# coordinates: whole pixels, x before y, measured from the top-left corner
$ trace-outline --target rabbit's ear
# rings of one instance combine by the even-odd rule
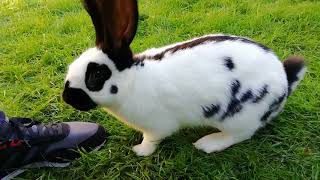
[[[115,63],[118,66],[117,64],[122,63],[127,64],[128,58],[132,61],[132,54],[129,46],[133,39],[136,33],[138,21],[138,13],[137,0],[84,0],[84,5],[91,18],[95,28],[96,34],[96,43],[97,47],[102,49]]]
[[[83,0],[83,3],[84,7],[90,16],[94,26],[96,34],[96,45],[97,47],[101,47],[103,43],[104,39],[104,25],[102,21],[102,18],[100,14],[96,0]]]

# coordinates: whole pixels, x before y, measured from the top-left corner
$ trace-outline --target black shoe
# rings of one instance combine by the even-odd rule
[[[5,174],[7,178],[11,178],[22,172],[20,168],[41,167],[64,167],[69,165],[70,161],[80,156],[78,148],[88,151],[95,149],[104,144],[106,140],[106,133],[104,128],[98,124],[83,122],[73,122],[59,123],[43,124],[27,118],[12,118],[9,120],[4,120],[5,118],[4,114],[0,110],[0,161],[1,159],[0,168],[0,178],[4,178]]]

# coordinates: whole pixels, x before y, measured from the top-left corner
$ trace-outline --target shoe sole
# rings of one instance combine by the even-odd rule
[[[30,169],[46,167],[59,168],[63,168],[68,167],[71,163],[72,162],[60,163],[44,161],[42,162],[38,162],[26,165],[12,172],[11,172],[4,177],[1,177],[1,180],[10,180],[21,174],[27,170]],[[105,144],[106,140],[105,140],[98,146],[92,150],[92,152],[97,151]]]

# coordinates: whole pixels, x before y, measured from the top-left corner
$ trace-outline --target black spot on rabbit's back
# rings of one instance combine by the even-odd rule
[[[253,93],[251,89],[250,89],[246,91],[241,95],[237,96],[240,92],[241,84],[239,80],[233,80],[231,83],[230,87],[231,95],[230,100],[226,108],[225,112],[222,116],[221,119],[223,120],[229,117],[231,117],[240,112],[243,108],[243,104],[247,102],[255,103],[259,103],[266,95],[268,92],[267,88],[269,87],[266,85],[265,85],[259,90],[259,94],[257,95]]]
[[[228,104],[224,114],[222,115],[221,119],[224,120],[225,118],[234,116],[237,113],[241,111],[243,107],[240,100],[235,96],[239,93],[241,85],[239,80],[233,80],[230,86],[231,94],[230,100]]]
[[[254,97],[254,96],[251,90],[247,90],[242,96],[240,100],[242,103],[245,102],[246,102]]]
[[[225,107],[217,106],[219,105],[212,104],[208,106],[202,106],[202,109],[205,117],[208,118],[213,116],[217,114],[222,109],[223,112],[221,113],[220,120],[222,121],[235,115],[241,112],[246,105],[246,104],[250,104],[253,105],[261,102],[266,96],[269,92],[268,90],[269,86],[266,84],[260,87],[260,89],[254,91],[251,89],[244,90],[240,91],[242,86],[239,80],[235,79],[229,84],[230,98]],[[263,121],[265,121],[272,113],[278,109],[280,105],[283,101],[285,97],[285,95],[283,95],[275,100],[270,106],[261,119]]]
[[[285,92],[284,94],[275,99],[269,106],[268,110],[265,112],[261,118],[261,121],[264,122],[268,120],[271,115],[275,112],[279,110],[281,103],[285,100],[286,94]]]
[[[267,47],[259,43],[243,37],[232,36],[224,35],[207,35],[209,36],[205,36],[197,38],[193,40],[187,41],[185,42],[172,47],[168,48],[161,52],[157,54],[151,56],[147,55],[144,55],[138,58],[143,59],[147,59],[160,60],[166,55],[164,54],[170,53],[172,54],[178,51],[179,51],[192,48],[208,42],[213,42],[217,43],[227,41],[239,41],[245,43],[254,45],[258,47],[267,52],[268,52],[272,51]]]
[[[249,39],[243,38],[239,38],[239,40],[246,43],[255,45],[259,47],[265,51],[268,52],[272,51],[271,50],[271,49],[264,45],[257,42],[253,41]]]
[[[112,85],[110,88],[110,93],[113,94],[117,94],[118,90],[118,87],[116,85]]]
[[[235,66],[231,57],[224,57],[224,62],[225,60],[224,64],[231,72],[233,70]]]
[[[239,99],[233,97],[229,103],[227,107],[227,110],[226,111],[221,118],[222,118],[222,120],[228,117],[232,117],[233,116],[237,113],[239,113],[242,109],[243,107]]]
[[[145,63],[143,59],[138,59],[137,57],[134,61],[133,66],[137,66],[144,67]]]
[[[261,121],[264,122],[268,120],[273,111],[271,110],[269,110],[265,112],[261,118]]]
[[[231,94],[234,98],[235,96],[239,91],[241,86],[241,85],[239,81],[240,80],[234,80],[231,84]]]
[[[254,103],[258,103],[269,93],[268,89],[268,85],[264,85],[259,91],[259,94],[255,96],[255,97],[252,102]]]
[[[212,117],[219,112],[220,108],[220,105],[216,105],[212,104],[209,106],[202,106],[203,113],[205,118],[210,118]]]

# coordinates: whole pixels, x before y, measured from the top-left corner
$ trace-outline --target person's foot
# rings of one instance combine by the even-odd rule
[[[0,178],[3,178],[5,174],[7,178],[11,175],[15,176],[22,171],[18,168],[41,167],[64,167],[68,165],[70,161],[80,156],[78,149],[85,149],[87,152],[102,146],[106,140],[106,132],[104,128],[98,124],[83,122],[76,122],[54,123],[45,124],[26,118],[14,118],[6,119],[4,113],[0,111],[0,157],[1,161],[0,166]],[[12,174],[7,174],[9,172]]]

